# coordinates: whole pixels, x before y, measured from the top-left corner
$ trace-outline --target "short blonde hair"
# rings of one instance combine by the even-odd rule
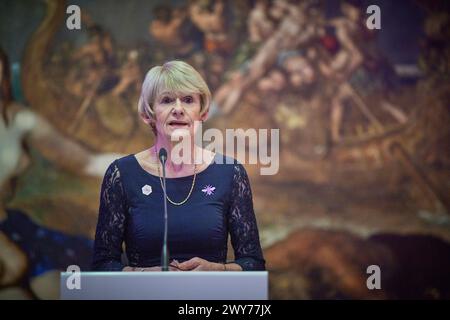
[[[162,66],[156,66],[150,69],[147,73],[144,80],[138,105],[138,111],[141,116],[147,118],[154,118],[154,106],[156,98],[163,92],[190,93],[196,93],[200,95],[201,115],[205,114],[209,110],[211,98],[211,92],[201,75],[190,65],[183,61],[175,60],[164,63]]]

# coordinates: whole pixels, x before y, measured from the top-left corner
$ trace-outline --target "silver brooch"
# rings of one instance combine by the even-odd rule
[[[143,194],[148,196],[148,195],[152,193],[152,187],[146,184],[146,186],[145,184],[142,188],[142,192]]]

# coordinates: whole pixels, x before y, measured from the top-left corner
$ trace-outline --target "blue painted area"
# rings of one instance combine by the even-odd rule
[[[61,232],[49,229],[41,226],[32,221],[26,214],[18,210],[7,209],[8,218],[0,223],[0,231],[4,232],[10,239],[15,238],[14,242],[24,251],[28,258],[29,262],[29,268],[28,277],[31,278],[37,276],[51,270],[58,270],[65,271],[69,265],[78,265],[81,270],[90,270],[93,250],[93,241],[85,237],[68,235]]]

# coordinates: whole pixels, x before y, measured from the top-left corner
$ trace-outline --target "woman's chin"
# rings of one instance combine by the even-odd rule
[[[190,127],[189,126],[181,127],[176,126],[173,127],[169,126],[166,131],[168,137],[182,137],[186,136],[191,135]]]

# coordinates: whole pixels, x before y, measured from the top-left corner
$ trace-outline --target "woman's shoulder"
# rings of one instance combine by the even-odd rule
[[[124,190],[128,190],[133,184],[138,173],[136,166],[133,162],[134,160],[134,154],[130,154],[118,158],[111,162],[105,174],[104,181],[110,181]]]
[[[134,154],[129,154],[122,157],[116,159],[113,163],[114,164],[117,166],[118,166],[119,170],[125,171],[127,169],[134,166],[135,162],[136,162],[136,158]]]
[[[216,154],[214,158],[214,163],[218,171],[224,176],[226,175],[234,178],[239,175],[246,174],[246,170],[242,163],[233,157],[225,155],[226,154],[216,153]]]
[[[234,158],[218,152],[216,152],[214,158],[214,163],[217,164],[222,165],[220,164],[233,165],[240,165],[240,162]]]
[[[110,163],[106,171],[106,175],[110,175],[115,174],[113,175],[123,176],[124,173],[128,171],[131,166],[132,168],[134,155],[130,154],[116,159]]]

